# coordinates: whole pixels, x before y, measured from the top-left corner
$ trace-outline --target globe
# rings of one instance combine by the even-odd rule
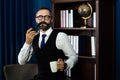
[[[83,3],[85,4],[81,4],[78,8],[78,12],[80,15],[84,20],[84,26],[80,27],[82,28],[86,28],[86,20],[91,17],[92,12],[92,8],[90,4],[88,3]]]

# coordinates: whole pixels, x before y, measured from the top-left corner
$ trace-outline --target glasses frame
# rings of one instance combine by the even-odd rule
[[[45,19],[43,20],[48,20],[52,17],[50,15],[46,15],[44,16],[40,15],[35,18],[38,18],[40,20]]]

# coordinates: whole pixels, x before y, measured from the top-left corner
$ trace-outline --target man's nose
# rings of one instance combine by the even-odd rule
[[[45,20],[44,16],[41,20],[41,21],[45,21]]]

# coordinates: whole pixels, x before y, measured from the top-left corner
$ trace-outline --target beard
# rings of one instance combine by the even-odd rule
[[[50,28],[50,24],[49,24],[45,22],[42,22],[38,23],[37,27],[43,30],[44,31],[48,30]]]

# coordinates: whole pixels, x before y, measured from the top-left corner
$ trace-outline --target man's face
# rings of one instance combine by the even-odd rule
[[[38,24],[38,25],[40,28],[41,29],[45,31],[48,29],[49,29],[51,21],[51,15],[49,11],[50,10],[43,9],[41,10],[39,10],[36,14],[36,21]]]

